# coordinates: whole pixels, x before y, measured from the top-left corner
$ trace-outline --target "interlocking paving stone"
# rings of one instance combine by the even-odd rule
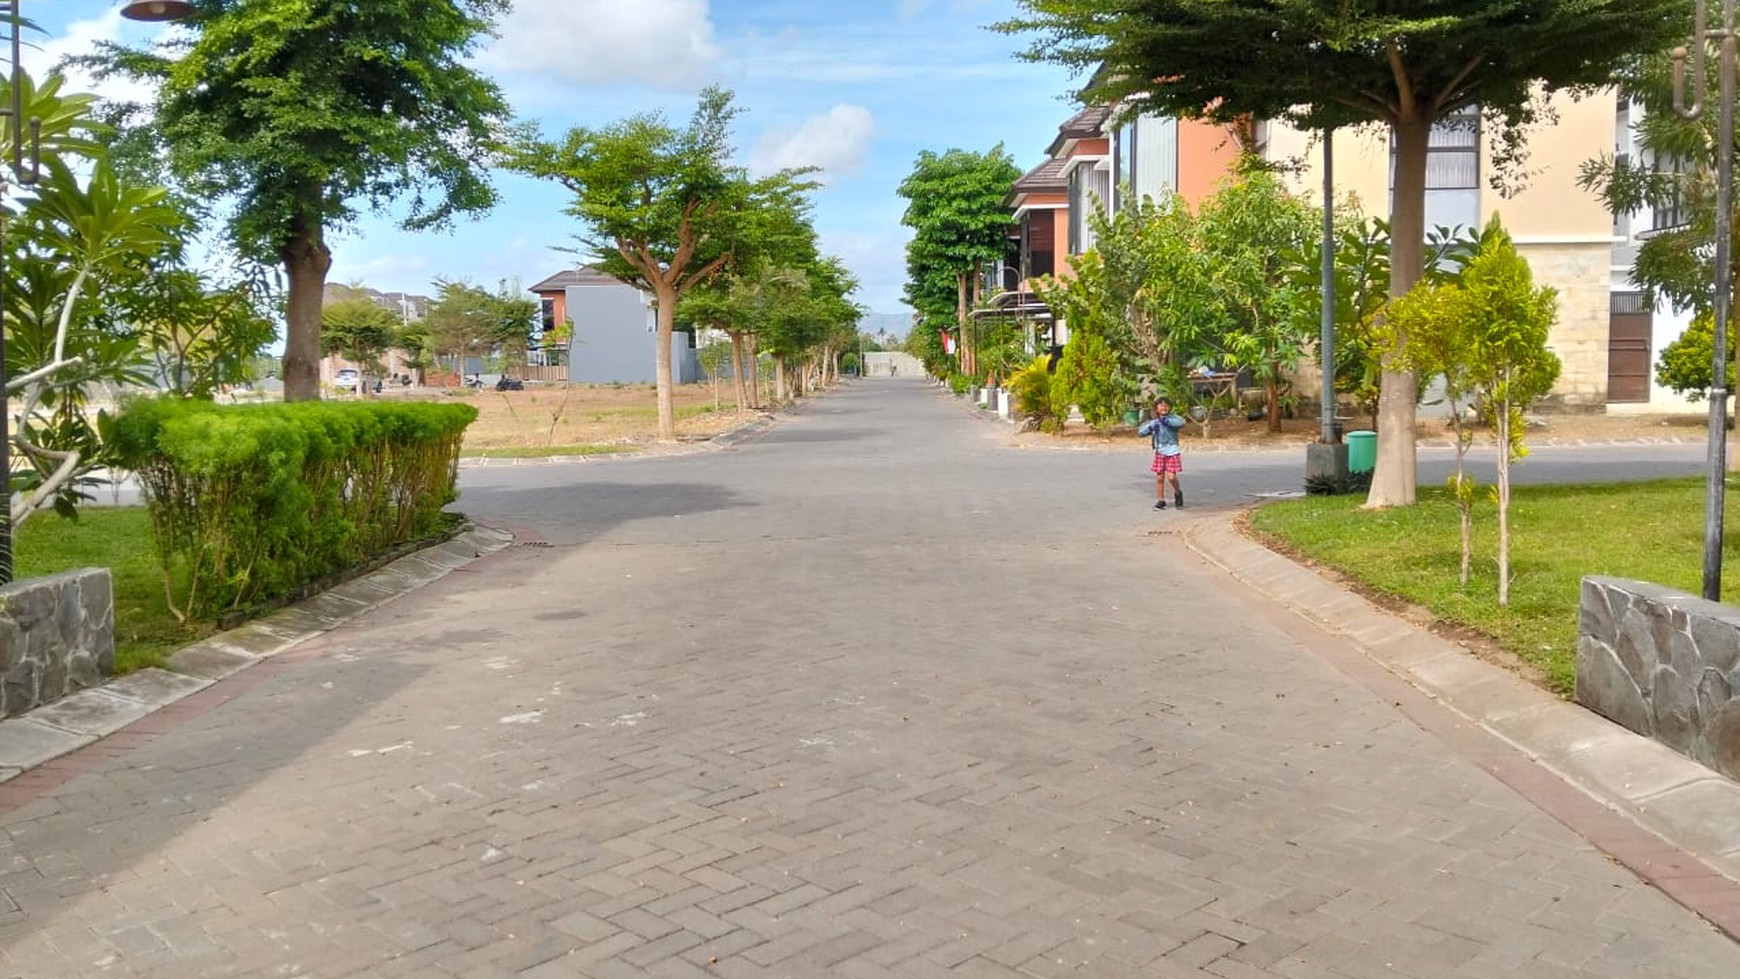
[[[124,749],[84,758],[74,775],[0,812],[0,975],[216,978],[298,968],[321,977],[1095,977],[1673,977],[1734,976],[1740,949],[1272,625],[1174,543],[1151,538],[1145,473],[1110,476],[1094,456],[1011,452],[917,381],[860,386],[818,401],[735,448],[637,464],[475,469],[461,506],[561,545],[501,552],[304,644],[285,670]]]

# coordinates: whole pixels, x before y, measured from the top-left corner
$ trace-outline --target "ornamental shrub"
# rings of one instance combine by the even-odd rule
[[[139,476],[149,510],[171,610],[180,618],[212,619],[288,595],[296,589],[439,530],[442,508],[456,498],[457,459],[463,432],[478,414],[470,405],[377,402],[226,405],[166,398],[134,400],[112,424],[110,435],[120,465]]]
[[[1084,330],[1071,338],[1052,378],[1051,393],[1053,403],[1057,405],[1074,404],[1080,409],[1083,419],[1097,429],[1105,429],[1117,423],[1126,407],[1135,395],[1133,388],[1122,375],[1118,356],[1102,335]]]
[[[1067,405],[1061,414],[1052,401],[1052,376],[1048,370],[1048,356],[1040,356],[1009,379],[1008,383],[1016,414],[1023,419],[1032,419],[1042,431],[1054,432],[1060,429],[1063,418],[1067,416]]]

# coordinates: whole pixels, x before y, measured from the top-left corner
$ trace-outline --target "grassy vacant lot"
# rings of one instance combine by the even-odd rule
[[[1252,526],[1265,541],[1337,571],[1378,594],[1423,607],[1441,621],[1489,636],[1556,692],[1566,696],[1572,691],[1580,579],[1587,573],[1643,579],[1697,594],[1701,580],[1704,483],[1695,478],[1641,483],[1516,488],[1512,511],[1512,589],[1509,609],[1496,604],[1496,511],[1482,496],[1476,510],[1473,576],[1467,593],[1458,588],[1459,537],[1455,507],[1444,490],[1422,490],[1418,506],[1378,511],[1359,510],[1363,497],[1316,497],[1269,505],[1252,513]],[[1724,601],[1740,600],[1740,527],[1730,526],[1725,535]]]
[[[462,400],[479,408],[479,418],[467,431],[464,448],[465,455],[532,456],[617,453],[631,451],[654,440],[657,424],[656,388],[651,384],[531,386],[522,391],[447,389],[430,397]],[[721,384],[718,394],[720,409],[716,412],[714,390],[708,383],[677,386],[674,392],[679,439],[696,439],[714,436],[747,420],[737,414],[731,389]]]
[[[110,567],[115,596],[117,674],[159,664],[177,649],[213,633],[210,625],[178,623],[168,609],[152,541],[149,517],[144,507],[104,508],[85,508],[75,522],[50,514],[36,516],[20,528],[16,541],[15,570],[18,578],[43,576],[81,567]]]

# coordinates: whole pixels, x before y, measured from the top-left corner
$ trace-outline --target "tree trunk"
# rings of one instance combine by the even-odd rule
[[[1510,439],[1511,413],[1509,400],[1505,400],[1498,405],[1495,433],[1497,441],[1497,477],[1498,538],[1497,551],[1498,591],[1498,603],[1500,607],[1507,607],[1509,594],[1509,539],[1508,510],[1510,499]]]
[[[1466,592],[1470,581],[1472,549],[1472,495],[1464,482],[1467,478],[1464,465],[1469,442],[1464,438],[1462,406],[1452,398],[1449,402],[1452,421],[1453,435],[1456,445],[1456,461],[1452,484],[1459,513],[1459,523],[1461,546],[1459,569],[1459,580],[1461,589]]]
[[[1271,433],[1280,433],[1282,429],[1282,414],[1279,399],[1279,393],[1280,387],[1278,381],[1280,364],[1271,364],[1269,377],[1265,382],[1265,396],[1267,400],[1266,412],[1267,430]]]
[[[280,249],[280,258],[285,268],[288,284],[286,315],[286,342],[283,363],[284,401],[289,402],[314,400],[320,397],[319,376],[321,319],[324,284],[331,265],[331,253],[325,245],[318,222],[300,216],[293,219],[289,238]]]
[[[973,373],[971,346],[968,330],[968,286],[969,274],[961,271],[957,276],[957,311],[958,357],[961,372],[967,374]]]
[[[1378,440],[1376,464],[1366,506],[1370,508],[1411,505],[1416,501],[1417,462],[1415,428],[1419,378],[1412,372],[1395,368],[1397,351],[1384,353],[1378,409]],[[1423,275],[1425,227],[1424,206],[1425,170],[1431,123],[1418,111],[1413,118],[1393,124],[1396,152],[1392,215],[1390,299],[1395,300],[1408,292]],[[1397,336],[1398,347],[1406,344],[1406,336]]]
[[[776,354],[773,358],[774,390],[774,399],[776,403],[783,403],[786,399],[786,382],[784,358]]]
[[[667,281],[655,281],[653,285],[656,299],[656,332],[655,371],[657,384],[658,440],[666,442],[676,441],[672,382],[672,360],[671,349],[674,332],[674,315],[677,299],[675,288]]]
[[[745,368],[750,388],[751,406],[757,409],[763,408],[763,400],[759,364],[759,343],[757,334],[751,333],[746,336],[746,354],[747,360]]]
[[[746,411],[749,407],[746,382],[743,368],[745,345],[743,335],[739,332],[730,332],[729,335],[731,343],[731,367],[734,379],[734,385],[738,411]]]

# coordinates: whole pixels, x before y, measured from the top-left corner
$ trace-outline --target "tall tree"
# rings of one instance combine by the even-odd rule
[[[508,6],[507,0],[200,0],[180,42],[159,52],[108,45],[95,58],[105,70],[157,81],[154,119],[138,138],[160,142],[173,172],[198,199],[235,201],[227,230],[239,254],[284,268],[288,285],[284,381],[287,400],[317,398],[323,285],[332,260],[327,235],[352,223],[361,204],[378,211],[407,200],[404,227],[415,230],[446,227],[455,216],[486,211],[496,200],[486,175],[496,137],[511,116],[499,89],[465,62]]]
[[[436,279],[436,300],[430,305],[423,323],[423,344],[438,357],[447,356],[454,362],[456,372],[463,373],[465,358],[483,354],[522,359],[538,308],[535,300],[516,297],[504,290],[496,293],[466,282]]]
[[[395,342],[400,321],[394,314],[365,297],[334,302],[322,309],[322,347],[324,352],[337,353],[361,367],[356,391],[359,396],[366,397],[369,375],[377,376],[382,373],[380,358]]]
[[[1095,248],[1072,261],[1076,274],[1067,282],[1067,289],[1099,291],[1096,302],[1124,312],[1116,339],[1134,354],[1134,371],[1154,379],[1155,391],[1182,398],[1190,391],[1184,380],[1185,369],[1198,361],[1219,358],[1214,344],[1225,331],[1227,316],[1216,289],[1217,277],[1214,263],[1203,245],[1200,223],[1183,196],[1169,192],[1155,198],[1144,195],[1140,201],[1129,200],[1110,218],[1096,210],[1088,216],[1095,234]]]
[[[811,204],[803,186],[795,183],[769,189],[750,223],[748,235],[731,262],[713,276],[688,290],[678,302],[676,317],[682,321],[721,330],[730,338],[732,372],[739,411],[758,405],[756,337],[767,321],[762,296],[777,270],[807,266],[818,259],[817,240],[809,213]]]
[[[1006,33],[1038,34],[1023,56],[1095,72],[1080,97],[1091,103],[1140,106],[1142,111],[1221,121],[1255,118],[1288,120],[1305,129],[1319,129],[1376,122],[1390,126],[1395,149],[1390,295],[1404,295],[1424,272],[1424,193],[1429,136],[1434,123],[1464,106],[1478,105],[1505,147],[1518,152],[1539,93],[1607,83],[1624,59],[1636,52],[1662,49],[1687,30],[1688,8],[1679,0],[1226,0],[1209,4],[1194,0],[1019,0],[1027,15],[995,26]],[[1379,411],[1379,455],[1368,506],[1410,505],[1416,496],[1414,421],[1419,379],[1392,364],[1383,371]]]
[[[640,114],[602,129],[572,128],[558,144],[535,134],[523,138],[509,157],[510,168],[559,183],[574,195],[568,211],[585,226],[579,241],[603,272],[653,294],[655,303],[659,439],[675,440],[675,420],[671,373],[671,347],[677,305],[688,291],[753,254],[771,219],[810,189],[803,170],[786,170],[756,181],[730,162],[730,124],[738,114],[730,92],[715,87],[705,90],[687,127],[678,130],[658,114]]]
[[[968,326],[968,311],[973,302],[972,287],[983,264],[1001,258],[1008,249],[1013,213],[1006,202],[1012,186],[1022,175],[1001,143],[984,154],[953,148],[940,155],[926,149],[920,153],[911,172],[896,191],[909,202],[901,223],[914,230],[907,248],[908,282],[905,296],[933,332],[952,322],[960,332],[962,370],[973,372],[972,336]]]
[[[1318,325],[1297,314],[1316,290],[1314,284],[1303,287],[1296,270],[1315,231],[1316,209],[1289,195],[1278,179],[1254,160],[1246,159],[1238,172],[1204,203],[1198,216],[1204,250],[1214,270],[1214,289],[1227,315],[1228,328],[1221,339],[1229,365],[1246,368],[1264,385],[1268,431],[1282,431],[1282,389],[1318,333]]]

